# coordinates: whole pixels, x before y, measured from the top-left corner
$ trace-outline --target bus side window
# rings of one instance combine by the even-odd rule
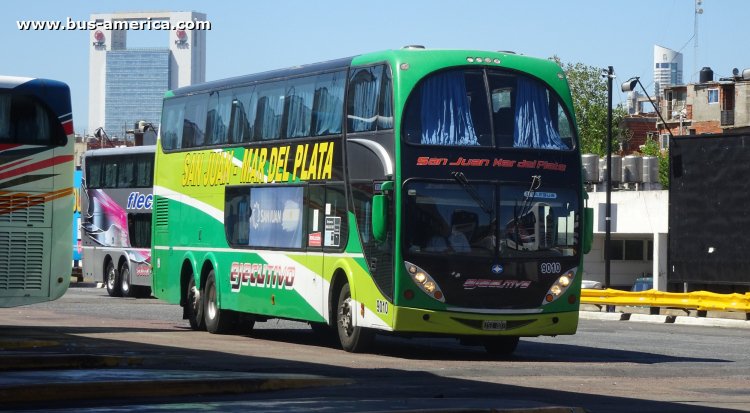
[[[340,134],[342,130],[344,90],[345,90],[346,73],[342,71],[340,72],[322,74],[317,77],[313,101],[312,124],[312,136],[319,136]]]
[[[0,142],[11,142],[11,135],[10,131],[11,127],[10,117],[11,105],[11,95],[8,93],[0,93]]]
[[[150,154],[146,155],[142,155],[138,156],[134,159],[135,163],[135,187],[149,187],[153,186],[153,176],[154,154]]]
[[[166,149],[178,149],[182,147],[183,125],[185,114],[185,109],[184,98],[177,98],[164,101],[164,107],[160,130],[162,147]]]
[[[258,99],[254,134],[255,140],[271,140],[280,138],[281,126],[281,121],[283,113],[285,88],[283,83],[271,83],[257,86],[258,94]]]
[[[194,95],[187,98],[185,106],[185,114],[183,126],[182,143],[182,148],[200,147],[204,145],[206,119],[207,95],[203,94],[200,95]]]
[[[347,124],[349,133],[360,132],[375,131],[377,126],[377,121],[379,113],[379,108],[378,103],[381,90],[381,81],[384,65],[368,67],[354,70],[350,78],[347,106]]]
[[[89,157],[85,161],[85,165],[86,171],[85,176],[87,177],[87,181],[85,182],[87,189],[92,189],[101,188],[102,186],[101,162],[99,158]]]
[[[238,188],[226,189],[225,202],[225,229],[227,239],[230,245],[239,245],[244,246],[248,245],[249,222],[251,211],[249,200],[249,188]]]
[[[210,94],[208,101],[208,108],[206,124],[206,145],[212,145],[227,143],[228,124],[229,122],[233,99],[231,91],[215,91]]]
[[[50,145],[65,142],[65,134],[61,125],[48,109],[38,102],[36,98],[21,95],[1,94],[0,99],[0,142],[7,142],[36,145]]]
[[[253,129],[257,104],[257,95],[253,93],[254,89],[251,87],[235,90],[231,106],[231,118],[229,127],[228,138],[229,142],[233,143],[248,142],[252,141],[253,137]]]
[[[117,176],[119,167],[118,166],[120,159],[116,158],[112,158],[110,162],[104,162],[102,165],[102,188],[117,188]]]
[[[117,188],[131,188],[134,186],[135,176],[135,167],[134,162],[132,157],[124,157],[120,160],[117,175]]]
[[[285,103],[285,134],[287,138],[306,137],[310,136],[313,101],[315,86],[315,77],[305,77],[297,79],[290,80],[287,84]]]
[[[384,66],[382,86],[379,104],[378,130],[393,129],[393,87],[390,66]]]

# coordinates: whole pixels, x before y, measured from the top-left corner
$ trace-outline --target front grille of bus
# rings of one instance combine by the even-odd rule
[[[155,205],[155,220],[156,226],[160,227],[164,227],[168,225],[168,198],[157,198]]]
[[[42,289],[43,285],[44,235],[42,232],[34,231],[0,231],[0,290],[8,291],[12,290],[37,291]]]
[[[46,205],[44,197],[36,196],[0,196],[0,223],[19,224],[43,224],[45,217],[45,207]]]

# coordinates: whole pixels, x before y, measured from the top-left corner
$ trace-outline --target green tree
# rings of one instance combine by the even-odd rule
[[[581,153],[591,153],[606,157],[607,147],[606,143],[607,135],[607,113],[608,109],[607,100],[607,79],[602,76],[602,69],[592,66],[588,66],[582,63],[563,63],[558,56],[552,57],[563,69],[566,74],[570,86],[581,145]],[[620,152],[619,142],[629,140],[630,132],[619,126],[628,112],[619,104],[613,109],[612,152]]]

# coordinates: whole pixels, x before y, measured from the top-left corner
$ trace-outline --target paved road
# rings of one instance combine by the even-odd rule
[[[288,321],[259,322],[251,334],[222,336],[188,330],[179,308],[153,299],[115,299],[107,297],[105,290],[76,285],[57,302],[0,310],[0,336],[4,341],[36,340],[38,348],[4,350],[4,354],[36,354],[52,353],[115,355],[122,358],[114,373],[131,374],[141,371],[197,371],[228,372],[224,375],[246,373],[279,375],[302,374],[341,379],[346,382],[307,388],[229,396],[158,398],[136,408],[145,411],[181,410],[268,411],[381,411],[447,407],[485,408],[580,406],[591,412],[663,412],[750,411],[750,334],[744,329],[582,319],[576,336],[523,339],[515,355],[507,360],[492,360],[478,347],[465,347],[449,339],[379,337],[375,354],[349,354],[337,348],[333,342],[315,335],[305,324]],[[56,405],[78,411],[85,406],[96,412],[103,405],[129,410],[144,400],[118,398],[118,388],[112,388],[107,400],[79,401]],[[11,375],[0,373],[0,384]],[[99,397],[108,390],[98,390]]]

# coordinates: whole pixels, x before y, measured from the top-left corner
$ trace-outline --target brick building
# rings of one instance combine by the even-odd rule
[[[750,68],[740,73],[736,70],[733,77],[714,80],[712,71],[708,68],[702,68],[699,83],[683,85],[672,85],[664,87],[661,95],[657,97],[660,110],[665,122],[661,122],[656,113],[644,113],[640,110],[650,105],[647,100],[640,98],[636,95],[633,114],[623,119],[624,127],[630,130],[632,137],[623,146],[623,156],[638,151],[640,146],[644,144],[649,136],[659,137],[660,146],[666,150],[669,131],[675,136],[690,135],[732,133],[750,133]]]
[[[660,109],[667,124],[658,121],[657,125],[659,136],[668,135],[668,129],[675,135],[692,135],[724,133],[741,133],[750,131],[750,69],[746,69],[741,75],[737,70],[732,78],[723,78],[717,81],[713,80],[713,73],[708,67],[701,70],[699,83],[693,84],[665,87],[660,100]]]

